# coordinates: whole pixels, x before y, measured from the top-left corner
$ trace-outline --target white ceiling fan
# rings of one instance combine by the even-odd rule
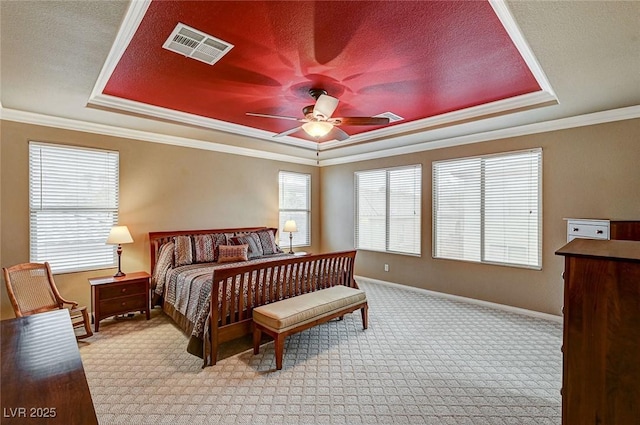
[[[306,106],[302,110],[304,118],[275,115],[247,112],[246,115],[269,118],[282,119],[296,121],[304,123],[302,125],[274,135],[273,137],[280,137],[292,134],[302,129],[309,135],[318,140],[332,132],[333,138],[341,141],[349,138],[349,135],[337,126],[344,125],[385,125],[389,123],[389,118],[383,117],[339,117],[331,118],[340,101],[336,98],[328,95],[326,91],[322,89],[310,89],[309,93],[316,101],[315,105]]]

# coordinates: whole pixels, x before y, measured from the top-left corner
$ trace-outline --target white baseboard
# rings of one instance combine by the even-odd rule
[[[362,281],[366,283],[380,284],[413,291],[448,299],[463,302],[479,305],[490,308],[502,310],[514,313],[556,322],[561,323],[563,322],[563,317],[561,316],[544,313],[512,306],[475,299],[466,297],[438,292],[416,287],[395,283],[356,275],[355,277],[356,281]]]

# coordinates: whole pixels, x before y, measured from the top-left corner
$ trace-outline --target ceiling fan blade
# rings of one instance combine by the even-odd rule
[[[302,129],[301,125],[300,127],[293,128],[277,134],[273,135],[273,137],[281,137],[286,136],[290,134],[294,133]]]
[[[320,95],[314,107],[313,112],[313,116],[317,118],[320,117],[325,119],[330,118],[333,113],[337,107],[339,100],[336,98],[324,94]]]
[[[390,123],[389,118],[383,117],[340,117],[338,118],[333,118],[329,121],[335,125],[385,125]]]
[[[297,121],[302,121],[301,119],[293,117],[286,116],[272,115],[267,114],[255,113],[247,112],[246,115],[260,117],[270,118],[283,119]]]
[[[347,140],[350,136],[345,132],[341,129],[337,127],[334,127],[331,132],[330,136],[339,141]]]

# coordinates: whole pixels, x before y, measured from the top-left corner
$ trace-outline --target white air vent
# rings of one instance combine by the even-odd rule
[[[163,45],[163,48],[180,54],[212,65],[219,60],[235,46],[224,41],[197,30],[179,22],[176,27]]]
[[[391,112],[386,112],[374,116],[374,117],[387,118],[388,118],[390,123],[400,121],[405,119]]]

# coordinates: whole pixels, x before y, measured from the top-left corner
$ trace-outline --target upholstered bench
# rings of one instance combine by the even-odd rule
[[[363,328],[367,329],[368,325],[367,320],[368,307],[365,293],[361,290],[339,285],[336,286],[300,295],[258,307],[253,310],[253,321],[254,327],[253,342],[254,354],[258,354],[262,331],[274,338],[275,345],[276,365],[277,370],[282,369],[282,365],[285,337],[297,333],[335,318],[342,319],[345,314],[361,309]]]

